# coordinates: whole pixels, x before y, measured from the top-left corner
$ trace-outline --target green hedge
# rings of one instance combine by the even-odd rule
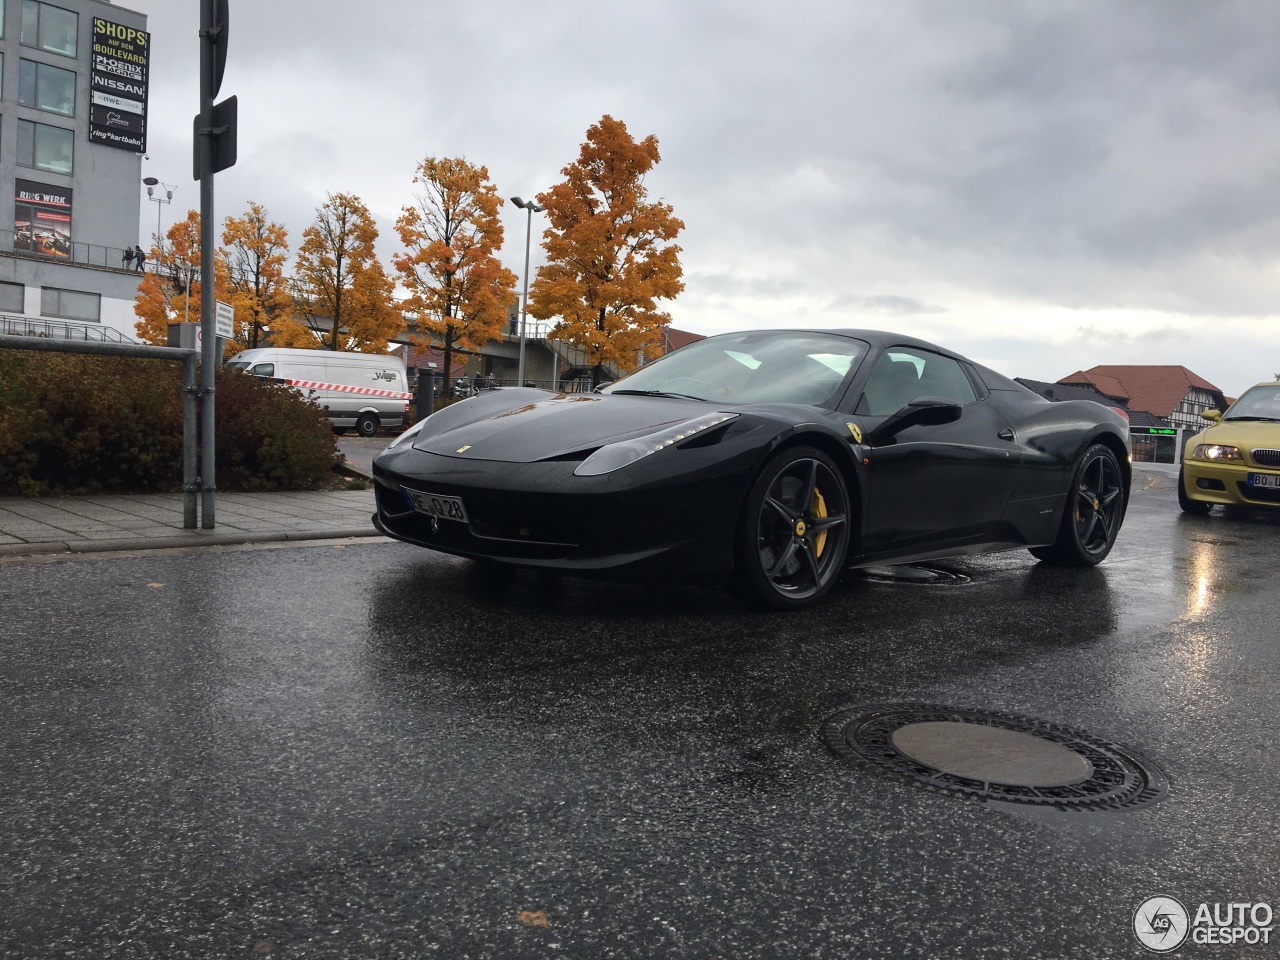
[[[0,350],[0,495],[34,496],[104,492],[170,492],[182,490],[182,400],[181,365],[168,361],[10,350]],[[334,468],[341,460],[330,425],[318,406],[277,384],[222,367],[216,381],[216,488],[229,491],[324,489],[335,484]]]

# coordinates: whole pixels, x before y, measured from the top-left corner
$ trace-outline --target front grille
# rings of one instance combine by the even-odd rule
[[[522,515],[496,495],[469,490],[462,495],[472,522],[467,524],[446,520],[433,522],[432,518],[415,510],[401,491],[377,485],[376,496],[382,522],[388,531],[418,543],[475,555],[517,559],[560,559],[571,555],[578,547],[574,525],[526,511]],[[449,489],[450,496],[460,492]]]
[[[1252,459],[1255,464],[1267,466],[1280,466],[1280,450],[1272,449],[1256,449],[1251,452]]]
[[[1237,486],[1242,497],[1249,501],[1263,503],[1280,504],[1280,490],[1265,488],[1250,487],[1246,482],[1237,482]]]

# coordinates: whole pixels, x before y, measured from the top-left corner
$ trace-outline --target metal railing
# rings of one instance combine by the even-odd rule
[[[36,257],[43,260],[126,270],[134,269],[134,265],[124,261],[125,250],[133,247],[116,247],[65,240],[61,237],[8,230],[0,230],[0,251],[11,251],[20,255]],[[146,255],[150,257],[149,247]]]
[[[117,329],[88,321],[77,321],[58,319],[38,318],[9,314],[0,314],[0,335],[44,337],[57,340],[105,343],[135,344],[138,342]]]

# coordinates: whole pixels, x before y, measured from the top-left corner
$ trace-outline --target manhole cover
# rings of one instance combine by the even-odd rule
[[[1165,797],[1168,783],[1158,769],[1125,747],[1061,725],[1016,715],[921,704],[903,704],[866,707],[840,712],[828,720],[821,735],[830,748],[844,759],[901,775],[928,788],[981,800],[1047,806],[1064,810],[1108,810],[1144,807]]]
[[[968,576],[942,568],[932,567],[915,564],[902,565],[884,565],[861,568],[860,573],[864,578],[875,582],[916,584],[921,585],[952,585],[972,582]]]

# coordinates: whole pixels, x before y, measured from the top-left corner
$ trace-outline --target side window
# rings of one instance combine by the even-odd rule
[[[74,141],[73,131],[19,118],[17,128],[17,163],[21,166],[57,173],[68,174],[72,173]]]
[[[258,363],[253,366],[249,372],[253,375],[270,378],[275,376],[273,363]]]
[[[975,402],[978,398],[974,387],[960,363],[948,357],[929,353],[920,353],[924,363],[920,379],[921,395],[941,397],[965,405]]]
[[[889,416],[920,396],[941,397],[965,405],[977,400],[976,392],[960,364],[951,358],[912,348],[891,348],[878,359],[858,407],[858,413],[871,416]]]
[[[23,0],[21,22],[21,44],[75,58],[77,51],[78,13],[35,0]]]
[[[0,312],[21,314],[25,312],[25,288],[23,284],[12,282],[0,282]]]
[[[19,104],[71,116],[75,115],[75,73],[49,64],[22,59],[19,64]]]
[[[100,294],[47,287],[41,290],[41,315],[76,320],[101,322],[101,298]]]

